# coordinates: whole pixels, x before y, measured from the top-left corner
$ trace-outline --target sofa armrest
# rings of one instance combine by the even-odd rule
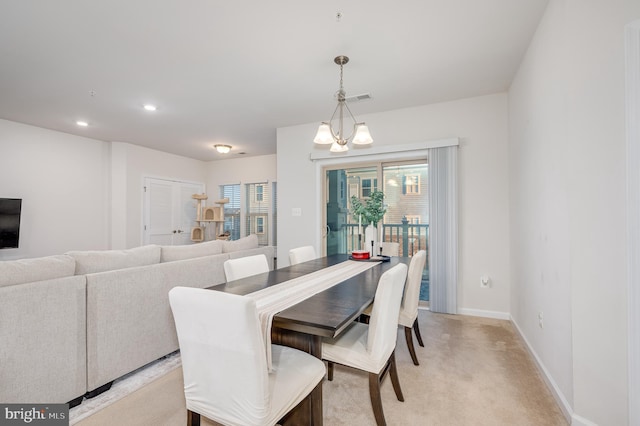
[[[65,403],[83,395],[86,391],[86,280],[84,276],[72,276],[4,287],[0,287],[0,400],[4,403]]]

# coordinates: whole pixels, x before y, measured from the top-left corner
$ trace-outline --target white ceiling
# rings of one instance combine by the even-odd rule
[[[210,148],[215,142],[233,145],[230,156],[275,154],[276,128],[328,119],[335,108],[334,94],[339,84],[339,67],[332,61],[336,55],[347,55],[351,60],[344,68],[344,85],[348,96],[369,92],[373,99],[351,104],[351,110],[358,115],[494,93],[507,90],[549,0],[403,0],[394,2],[378,0],[309,1],[293,0],[249,1],[217,0],[0,0],[0,118],[106,141],[126,142],[202,160],[227,159]],[[145,103],[157,104],[158,110],[153,113],[142,110]],[[78,128],[76,120],[88,121],[88,128]]]

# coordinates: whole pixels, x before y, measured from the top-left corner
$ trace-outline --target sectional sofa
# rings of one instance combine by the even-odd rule
[[[0,403],[68,403],[72,406],[109,388],[114,380],[178,349],[178,342],[167,293],[173,286],[207,287],[226,282],[222,264],[228,259],[264,253],[274,269],[275,247],[259,247],[257,237],[253,235],[235,241],[212,241],[192,245],[174,246],[147,245],[127,250],[77,251],[47,257],[0,262]]]

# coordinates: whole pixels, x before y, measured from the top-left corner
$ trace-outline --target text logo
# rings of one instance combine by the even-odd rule
[[[69,426],[69,409],[67,404],[0,404],[0,426],[32,425],[37,426]]]

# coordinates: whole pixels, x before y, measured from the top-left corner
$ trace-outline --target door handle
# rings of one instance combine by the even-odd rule
[[[172,231],[174,234],[178,232],[175,230]]]

